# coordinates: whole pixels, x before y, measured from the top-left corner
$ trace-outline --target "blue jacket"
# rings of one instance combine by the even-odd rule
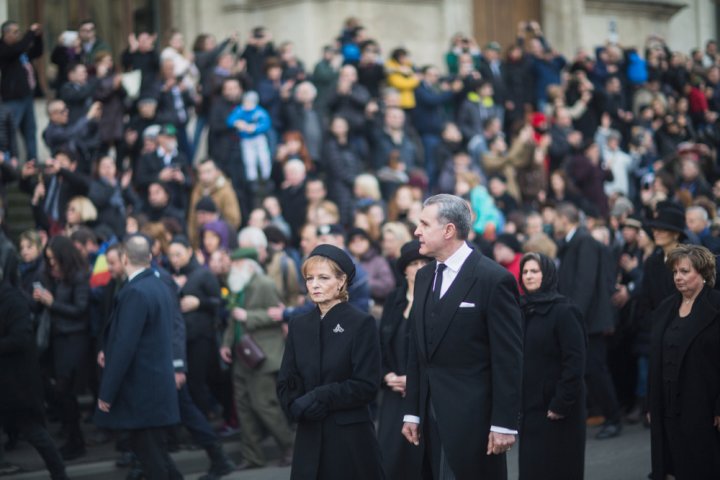
[[[118,294],[115,307],[105,334],[105,365],[98,397],[111,405],[110,412],[96,411],[95,422],[98,427],[114,429],[138,429],[171,425],[179,423],[180,417],[173,365],[173,323],[176,306],[169,289],[152,269],[147,269],[127,283]]]
[[[454,97],[454,93],[450,91],[443,92],[435,89],[423,81],[415,91],[416,107],[413,113],[413,120],[415,128],[419,134],[431,134],[440,135],[447,119],[445,109],[445,105],[451,102]]]
[[[242,104],[234,109],[228,117],[226,122],[229,127],[234,128],[235,121],[242,120],[247,123],[255,125],[256,129],[253,133],[243,132],[239,132],[241,139],[248,138],[254,138],[268,131],[271,127],[271,120],[267,111],[263,108],[259,106],[252,110],[243,110]]]

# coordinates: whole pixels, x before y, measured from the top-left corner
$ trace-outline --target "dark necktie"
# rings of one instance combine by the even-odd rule
[[[437,267],[436,272],[435,280],[433,290],[433,301],[436,305],[439,303],[441,294],[443,277],[443,273],[447,266],[442,263],[438,263]]]

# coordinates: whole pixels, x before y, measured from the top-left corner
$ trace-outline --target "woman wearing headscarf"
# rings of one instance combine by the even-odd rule
[[[580,311],[557,291],[558,279],[555,264],[550,258],[538,253],[527,253],[521,261],[520,285],[525,294],[520,300],[525,322],[523,380],[523,405],[520,432],[519,463],[519,479],[524,480],[582,480],[584,472],[585,432],[585,398],[584,377],[586,346],[586,336]]]
[[[369,407],[379,389],[381,372],[379,338],[373,317],[348,304],[348,288],[355,275],[355,267],[349,255],[341,249],[325,244],[315,248],[302,266],[302,271],[310,297],[317,308],[292,320],[278,380],[277,392],[282,407],[288,416],[298,423],[291,475],[292,480],[309,479],[328,480],[340,478],[362,480],[384,479],[381,456]]]
[[[403,279],[402,283],[391,293],[384,307],[380,325],[380,337],[382,353],[383,395],[378,415],[379,419],[378,439],[383,455],[383,466],[388,477],[397,480],[421,478],[422,452],[396,433],[402,429],[404,412],[403,406],[406,384],[406,369],[409,338],[409,318],[413,303],[415,276],[418,270],[432,259],[419,253],[419,240],[413,240],[402,246],[400,257],[397,262],[397,268]]]
[[[713,289],[716,278],[716,258],[707,248],[695,245],[681,245],[668,254],[666,264],[672,273],[675,291],[652,312],[653,324],[650,346],[649,395],[651,438],[652,478],[658,480],[670,478],[678,480],[707,480],[720,478],[720,292]]]

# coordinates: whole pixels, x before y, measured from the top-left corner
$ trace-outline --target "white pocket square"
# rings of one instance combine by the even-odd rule
[[[461,305],[460,303],[459,308],[474,308],[476,304],[467,302],[461,302]]]

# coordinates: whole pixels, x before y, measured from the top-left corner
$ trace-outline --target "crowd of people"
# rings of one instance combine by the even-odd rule
[[[582,478],[586,425],[597,426],[596,439],[621,436],[623,423],[643,423],[653,431],[653,478],[717,478],[720,474],[720,393],[714,256],[720,254],[720,168],[720,53],[714,40],[689,53],[674,51],[658,35],[635,47],[609,42],[566,58],[552,48],[537,21],[520,22],[514,45],[478,44],[464,33],[453,36],[443,65],[416,65],[404,46],[388,50],[357,18],[349,18],[311,70],[296,54],[291,40],[276,45],[268,28],[256,27],[246,39],[200,34],[189,48],[182,32],[131,34],[123,51],[112,51],[91,19],[59,37],[49,59],[56,67],[50,90],[41,93],[34,64],[45,55],[42,25],[6,21],[0,28],[0,225],[6,230],[4,198],[13,182],[27,195],[35,225],[14,241],[0,231],[2,278],[0,330],[0,385],[23,394],[0,399],[0,419],[11,451],[19,435],[40,451],[54,479],[66,478],[62,462],[86,455],[87,445],[115,438],[130,479],[156,476],[146,446],[162,443],[155,431],[142,435],[112,432],[181,423],[209,456],[209,480],[239,468],[259,468],[269,463],[260,444],[268,433],[278,445],[281,466],[293,464],[294,478],[333,478],[347,466],[341,444],[312,440],[349,431],[360,478],[418,478],[424,468],[436,478],[471,478],[479,469],[503,479],[504,456],[519,431],[521,478]],[[142,375],[136,365],[129,374],[118,366],[118,301],[144,294],[127,279],[151,268],[173,294],[169,324],[154,332],[172,343],[155,358],[172,357],[178,408],[115,418],[107,394],[121,399],[123,375]],[[84,438],[79,395],[90,392],[100,406],[93,438]],[[220,438],[238,434],[243,458],[235,466],[223,451]],[[60,420],[64,445],[56,450],[41,420],[45,415]],[[457,392],[486,403],[507,400],[503,408],[466,409]],[[37,94],[46,95],[48,124],[37,126],[33,106]],[[493,388],[466,386],[453,361]],[[485,430],[482,439],[464,430],[472,418]],[[506,385],[489,375],[491,365],[505,367]],[[476,284],[464,261],[488,272]],[[50,155],[43,159],[36,144],[38,129]],[[378,444],[369,441],[372,419],[378,419]],[[341,348],[332,342],[341,334],[350,343]],[[173,429],[169,446],[179,446],[179,434]],[[145,265],[141,237],[153,261]],[[462,293],[455,276],[470,281]],[[436,323],[453,317],[452,329]],[[467,207],[469,218],[447,194]]]

